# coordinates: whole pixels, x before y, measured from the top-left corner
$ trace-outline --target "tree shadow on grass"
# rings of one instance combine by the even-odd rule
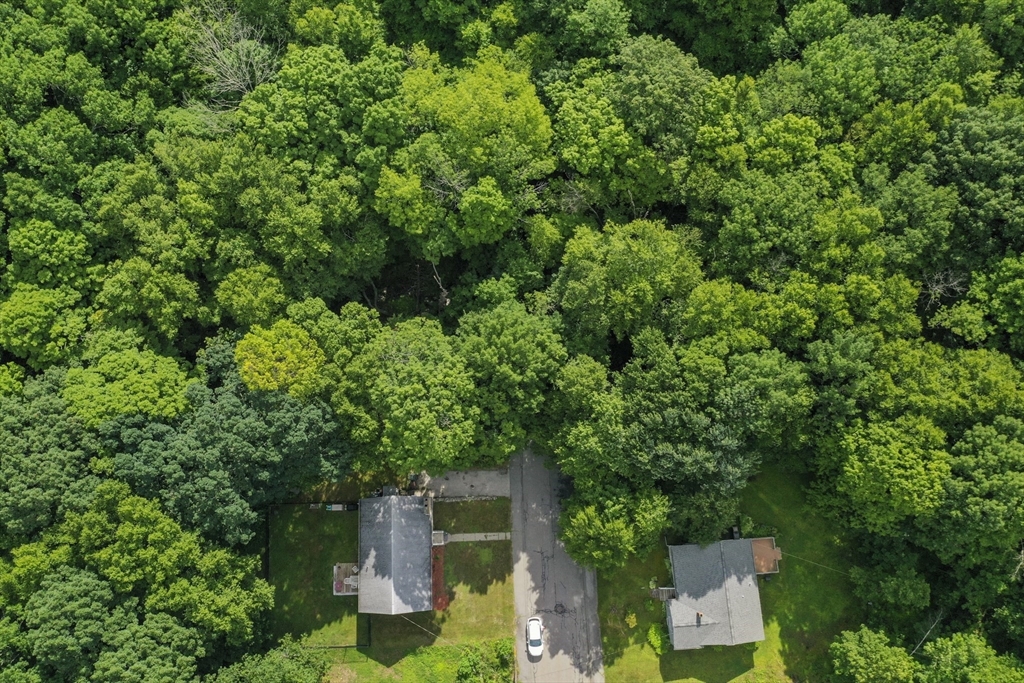
[[[467,586],[471,593],[486,594],[494,584],[508,580],[512,572],[512,550],[510,541],[487,541],[483,542],[463,542],[447,544],[445,552],[445,583],[449,587],[450,597],[455,597],[451,587],[460,584]]]
[[[401,615],[370,615],[370,631],[371,643],[369,648],[360,648],[369,658],[387,667],[392,667],[411,652],[419,648],[439,644],[447,644],[440,632],[443,624],[447,618],[442,612],[420,612]]]
[[[754,644],[721,646],[687,651],[669,651],[660,657],[659,666],[662,677],[665,681],[694,678],[705,683],[727,683],[749,671],[754,668]]]

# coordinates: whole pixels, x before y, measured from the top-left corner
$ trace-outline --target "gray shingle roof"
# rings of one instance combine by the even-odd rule
[[[359,566],[358,611],[363,613],[396,614],[432,610],[431,559],[431,539],[432,525],[426,511],[423,498],[416,496],[387,496],[360,500],[359,513]]]
[[[710,645],[732,645],[764,640],[763,622],[753,555],[750,539],[724,540],[701,549],[699,545],[670,546],[669,550],[675,585],[678,597],[667,602],[667,624],[674,649],[695,649]],[[697,612],[702,612],[703,616],[698,619]]]

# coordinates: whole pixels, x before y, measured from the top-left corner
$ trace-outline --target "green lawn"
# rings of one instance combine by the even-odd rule
[[[801,488],[802,480],[770,468],[749,484],[742,500],[742,512],[752,517],[755,523],[777,528],[776,541],[784,553],[779,573],[760,585],[766,640],[757,644],[682,652],[671,651],[659,658],[645,640],[650,623],[664,623],[664,607],[648,597],[648,582],[655,577],[659,585],[671,585],[666,550],[662,546],[643,562],[635,561],[618,571],[599,574],[599,604],[607,682],[698,681],[703,683],[813,681],[824,680],[827,663],[827,647],[837,632],[858,626],[862,615],[844,573],[848,567],[844,550],[829,525],[808,508]],[[629,628],[626,619],[635,614],[637,626]]]
[[[470,533],[503,532],[511,531],[511,511],[509,498],[498,498],[491,500],[485,500],[454,502],[435,500],[433,507],[434,528],[452,533]]]
[[[356,643],[356,598],[334,596],[332,590],[333,565],[338,562],[356,562],[358,550],[358,512],[329,512],[324,509],[311,509],[306,505],[288,505],[271,509],[270,520],[270,580],[275,588],[275,603],[273,613],[273,632],[276,637],[289,633],[299,637],[307,636],[309,645],[348,645]]]
[[[467,646],[488,646],[514,634],[514,606],[511,541],[472,543],[452,543],[445,547],[445,584],[450,596],[450,607],[445,611],[393,616],[375,615],[371,617],[371,646],[367,648],[332,650],[328,653],[333,664],[328,680],[339,683],[403,680],[427,683],[452,683]],[[452,523],[461,531],[503,531],[509,528],[509,500],[499,501],[478,501],[435,504],[435,528],[443,528],[438,521],[438,509],[444,508],[441,519]]]

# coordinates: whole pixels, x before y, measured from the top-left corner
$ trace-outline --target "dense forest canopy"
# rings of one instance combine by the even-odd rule
[[[0,13],[0,681],[316,681],[323,663],[290,643],[271,643],[265,617],[274,597],[259,571],[257,528],[268,507],[315,483],[375,471],[400,480],[412,472],[499,465],[528,443],[552,456],[572,482],[561,521],[566,546],[581,563],[606,569],[671,538],[706,543],[735,523],[741,489],[768,462],[809,479],[816,509],[854,539],[860,564],[852,570],[858,597],[879,606],[863,630],[845,633],[832,645],[837,681],[1024,681],[1024,628],[1024,6],[1017,0],[504,0],[286,0],[197,3],[174,0],[4,0]],[[902,648],[938,614],[946,615],[923,650]]]

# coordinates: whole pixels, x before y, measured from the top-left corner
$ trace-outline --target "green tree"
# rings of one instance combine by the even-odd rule
[[[96,334],[83,358],[86,362],[85,367],[71,367],[65,374],[61,395],[71,413],[79,417],[86,426],[94,427],[119,415],[141,414],[153,417],[172,418],[186,408],[185,390],[190,380],[175,359],[159,355],[150,349],[140,348],[140,339],[132,334],[112,331]]]
[[[326,359],[324,353],[303,328],[288,320],[280,320],[268,329],[257,325],[237,343],[235,356],[242,379],[250,389],[268,391],[282,390],[297,398],[308,398],[322,390],[322,372]]]
[[[1014,539],[1022,533],[1021,501],[1024,496],[1024,424],[1015,418],[997,417],[991,425],[978,425],[967,431],[951,450],[950,474],[944,482],[944,500],[934,517],[921,524],[927,531],[921,541],[959,576],[960,591],[974,604],[986,604],[1005,587],[1005,576],[1012,573],[1019,559],[1018,545]]]
[[[835,0],[813,0],[812,2],[802,3],[791,10],[786,17],[786,27],[793,39],[799,44],[809,44],[837,34],[841,31],[843,26],[851,17],[850,9],[844,4]]]
[[[111,272],[96,299],[101,311],[118,323],[130,325],[137,320],[169,341],[176,337],[185,320],[199,317],[199,294],[197,285],[185,274],[166,267],[154,266],[139,256],[120,263],[112,264]]]
[[[624,403],[622,452],[607,465],[634,482],[655,481],[672,494],[680,513],[673,520],[678,529],[698,541],[712,538],[736,505],[739,492],[767,454],[800,449],[814,397],[802,366],[775,349],[724,357],[725,350],[699,344],[670,346],[661,335],[649,330],[634,340],[635,357],[624,370],[618,385]]]
[[[568,338],[575,342],[575,350],[602,353],[610,333],[621,340],[654,323],[664,300],[683,296],[701,281],[700,262],[693,250],[693,236],[683,229],[670,230],[661,222],[638,220],[625,225],[607,224],[602,233],[581,225],[566,246],[561,267],[551,286],[551,295],[563,311]]]
[[[720,0],[716,2],[685,2],[671,11],[670,24],[683,39],[693,53],[705,64],[720,73],[735,71],[754,71],[762,65],[767,54],[765,40],[773,27],[780,23],[775,4],[761,0]]]
[[[46,577],[53,572],[85,572],[103,584],[102,595],[109,591],[120,602],[134,595],[147,612],[165,612],[180,619],[183,625],[196,629],[204,642],[238,645],[253,641],[255,624],[272,603],[273,589],[255,574],[257,558],[242,558],[220,548],[204,548],[196,534],[187,532],[160,510],[159,505],[132,494],[126,484],[106,481],[96,488],[94,499],[85,512],[68,514],[64,522],[43,541],[14,548],[10,565],[0,565],[0,584],[8,613],[24,614],[31,631],[34,618],[42,628],[49,607],[33,608],[49,601]],[[79,615],[71,607],[67,618],[73,621],[83,618],[85,626],[100,618],[93,607]],[[95,639],[90,630],[89,643],[100,640],[107,629],[96,625]],[[64,591],[62,580],[53,582],[56,591]],[[58,634],[54,645],[59,649],[63,640]],[[65,597],[52,597],[55,602],[67,601]],[[46,632],[60,634],[62,628]],[[72,646],[80,651],[86,646]]]
[[[677,47],[672,41],[643,35],[628,42],[611,60],[618,68],[608,89],[608,97],[630,130],[635,132],[647,144],[670,157],[678,155],[696,134],[704,99],[712,94],[709,89],[713,79],[710,73],[699,66],[697,59]]]
[[[890,645],[888,637],[882,632],[875,632],[863,626],[857,631],[843,631],[830,646],[829,650],[833,660],[835,675],[832,679],[838,683],[913,683],[920,668],[919,664],[902,648]]]
[[[989,269],[974,273],[967,297],[952,307],[939,312],[935,319],[936,323],[950,329],[971,342],[979,342],[989,338],[1001,347],[1020,353],[1024,348],[1020,334],[1024,329],[1024,318],[1020,317],[1024,302],[1024,260],[1018,257],[1007,257],[997,262]]]
[[[281,645],[263,654],[246,656],[241,662],[220,669],[211,680],[217,683],[320,683],[328,670],[328,663],[320,652],[299,645],[286,636]]]
[[[481,462],[495,462],[493,454],[484,461],[473,447],[480,413],[473,377],[438,323],[422,318],[414,318],[382,329],[343,367],[344,379],[331,399],[342,420],[351,425],[351,437],[361,450],[358,466],[364,470],[378,469],[383,463],[400,473],[424,470],[439,472],[458,466],[468,466]]]
[[[504,300],[489,308],[468,312],[460,318],[455,345],[475,383],[477,401],[481,411],[479,423],[484,443],[480,448],[500,462],[514,450],[523,447],[530,432],[536,429],[557,372],[567,357],[554,317],[530,314],[523,303],[513,300]]]
[[[672,510],[669,498],[658,490],[649,488],[636,491],[613,491],[606,487],[598,495],[579,493],[569,501],[559,520],[566,549],[577,561],[600,570],[607,570],[624,565],[631,556],[645,557],[661,541],[661,534],[669,525],[669,516]],[[602,486],[599,482],[578,479],[577,484],[581,489],[585,486]]]
[[[0,302],[0,346],[16,356],[26,359],[29,366],[35,369],[42,369],[58,362],[68,360],[77,351],[86,328],[86,312],[74,305],[81,299],[78,293],[66,288],[54,289],[42,289],[28,284],[18,284],[4,301]]]
[[[1018,683],[1024,680],[1024,668],[1019,661],[1012,657],[999,655],[981,636],[971,633],[954,633],[950,637],[938,639],[925,645],[923,650],[927,663],[917,679],[923,683],[980,683],[985,680],[994,683]]]
[[[275,277],[271,268],[265,265],[235,270],[218,285],[216,296],[218,302],[239,324],[248,326],[269,324],[284,306],[287,300],[280,280]]]
[[[442,67],[435,56],[419,48],[411,53],[412,66],[404,73],[402,95],[408,124],[426,131],[396,152],[381,173],[374,206],[395,226],[410,236],[418,251],[434,262],[461,249],[495,242],[514,227],[517,220],[539,206],[533,182],[553,170],[554,162],[549,153],[552,134],[550,121],[526,74],[514,67],[500,51],[486,50],[464,69],[452,70]]]
[[[621,0],[586,0],[580,7],[569,12],[566,17],[563,39],[569,50],[580,54],[607,55],[612,53],[629,38],[630,13]]]
[[[8,246],[11,252],[12,262],[7,275],[13,281],[45,287],[50,286],[67,286],[78,289],[86,277],[85,266],[89,261],[87,237],[81,233],[59,229],[50,221],[31,220],[11,226],[7,236]]]
[[[117,619],[112,613],[114,593],[109,583],[91,571],[64,565],[42,579],[38,590],[31,595],[24,607],[25,624],[28,628],[26,638],[41,671],[55,680],[68,681],[88,679],[92,672],[92,665],[102,648],[104,635],[111,626],[110,621]]]
[[[192,384],[187,393],[189,407],[174,421],[153,421],[143,416],[124,417],[104,425],[100,431],[105,443],[105,465],[113,476],[130,484],[138,494],[161,500],[169,513],[184,526],[202,533],[203,537],[228,546],[246,543],[254,537],[261,518],[259,512],[267,505],[286,499],[296,489],[345,476],[351,453],[329,406],[320,401],[300,401],[283,392],[250,391],[241,381],[229,340],[219,338],[210,343],[197,360],[205,382]]]
[[[561,163],[573,171],[575,176],[564,188],[562,204],[573,213],[581,207],[574,206],[585,202],[590,205],[609,208],[630,203],[633,208],[650,206],[666,193],[668,177],[667,167],[629,131],[608,96],[608,76],[603,74],[585,80],[581,86],[569,88],[562,82],[555,83],[547,90],[557,106],[554,116],[554,147]]]
[[[122,683],[155,683],[162,681],[185,683],[196,680],[197,663],[206,653],[202,641],[195,629],[184,627],[177,619],[166,613],[152,612],[145,615],[140,622],[130,618],[126,627],[119,630],[109,630],[104,635],[104,642],[106,646],[96,659],[93,669],[93,679]]]
[[[926,419],[909,415],[892,423],[871,423],[854,427],[840,443],[841,473],[836,489],[849,498],[850,523],[876,533],[893,534],[898,533],[899,524],[908,518],[930,517],[944,500],[943,482],[950,475],[949,455],[943,450],[945,435]]]
[[[0,397],[0,520],[0,546],[6,549],[30,540],[59,520],[63,513],[81,506],[97,482],[95,477],[88,473],[88,461],[98,453],[99,445],[93,434],[84,428],[82,421],[70,413],[59,394],[62,377],[58,371],[53,370],[37,378],[28,379],[21,394]]]
[[[0,366],[0,396],[7,396],[21,393],[23,389],[23,382],[25,378],[25,372],[22,367],[14,363],[7,363]]]

